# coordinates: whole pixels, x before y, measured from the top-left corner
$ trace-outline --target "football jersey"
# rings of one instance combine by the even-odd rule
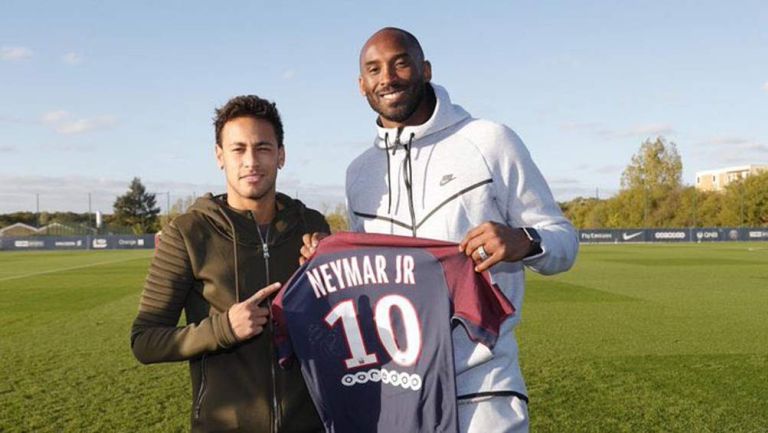
[[[461,324],[472,339],[493,348],[501,324],[515,309],[497,287],[491,284],[488,274],[475,272],[473,260],[459,251],[455,243],[390,235],[359,233],[338,233],[322,240],[312,258],[300,268],[278,294],[272,306],[276,343],[281,365],[285,365],[294,357],[298,360],[310,393],[327,432],[431,432],[457,432],[456,394],[451,333],[452,327]]]

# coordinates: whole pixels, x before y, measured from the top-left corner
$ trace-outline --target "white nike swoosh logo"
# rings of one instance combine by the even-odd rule
[[[623,240],[626,241],[630,240],[639,236],[643,234],[642,230],[641,232],[630,234],[623,233],[622,236]]]

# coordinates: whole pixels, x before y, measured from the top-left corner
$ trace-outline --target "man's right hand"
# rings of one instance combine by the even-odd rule
[[[301,255],[299,259],[300,265],[303,265],[314,253],[319,241],[331,235],[324,233],[316,232],[311,234],[304,234],[302,240],[303,238],[303,245],[300,251]]]
[[[249,298],[241,302],[234,304],[228,311],[228,318],[232,329],[239,342],[243,341],[258,335],[262,333],[266,324],[269,319],[269,309],[258,305],[281,288],[281,283],[277,282],[265,287],[257,292]]]

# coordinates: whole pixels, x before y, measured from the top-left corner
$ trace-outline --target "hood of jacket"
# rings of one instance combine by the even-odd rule
[[[214,196],[209,192],[196,200],[190,208],[189,212],[201,215],[208,220],[217,231],[230,240],[234,240],[239,244],[249,246],[260,246],[262,242],[257,229],[258,224],[251,211],[233,209],[227,203],[227,195],[223,194]],[[277,244],[284,238],[282,234],[287,233],[298,224],[308,225],[305,218],[306,207],[302,202],[281,193],[276,193],[276,200],[277,212],[270,226],[269,244]]]
[[[429,83],[435,94],[436,100],[436,105],[434,111],[429,119],[423,124],[412,126],[407,126],[400,128],[387,128],[383,127],[377,122],[377,139],[375,145],[383,149],[387,148],[391,150],[402,143],[413,143],[416,147],[418,140],[441,131],[467,119],[471,116],[460,106],[452,103],[447,91],[443,87],[433,83]]]

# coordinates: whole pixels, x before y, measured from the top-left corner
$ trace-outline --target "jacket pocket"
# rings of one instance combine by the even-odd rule
[[[205,355],[201,358],[201,378],[200,387],[197,394],[195,398],[194,409],[194,419],[199,420],[201,412],[202,406],[205,396],[207,385],[207,378],[206,363],[207,359]]]

